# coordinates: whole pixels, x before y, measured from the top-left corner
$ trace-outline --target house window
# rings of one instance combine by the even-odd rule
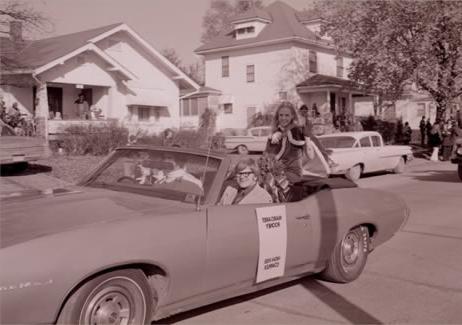
[[[336,59],[337,65],[337,77],[342,78],[343,78],[344,74],[343,57],[338,56]]]
[[[232,103],[226,103],[225,105],[224,103],[224,108],[223,110],[225,114],[232,114],[233,112],[233,107]]]
[[[425,103],[421,103],[417,104],[417,116],[420,117],[425,116],[426,114],[426,110]]]
[[[190,110],[189,99],[184,99],[183,102],[183,116],[189,116],[190,114]]]
[[[279,94],[279,99],[282,101],[286,101],[288,97],[287,92],[285,91],[280,91]]]
[[[150,108],[148,107],[138,107],[138,120],[141,121],[149,121],[150,117]]]
[[[255,66],[253,65],[247,65],[246,69],[247,81],[249,83],[254,82],[255,80]]]
[[[192,98],[191,101],[191,111],[190,111],[192,116],[197,116],[198,114],[198,99],[196,98]]]
[[[313,73],[317,73],[318,72],[317,65],[317,53],[314,51],[309,51],[309,72]]]
[[[198,98],[192,98],[188,99],[184,99],[183,102],[183,108],[182,113],[183,111],[183,116],[197,116],[198,114]]]
[[[229,77],[229,56],[224,56],[220,59],[222,59],[222,77]]]
[[[247,26],[249,27],[245,27],[237,29],[234,32],[234,36],[236,39],[240,39],[242,36],[254,34],[255,32],[255,27],[253,26]]]

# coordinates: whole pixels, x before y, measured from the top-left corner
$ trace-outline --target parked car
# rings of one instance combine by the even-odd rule
[[[458,137],[455,142],[455,144],[456,148],[451,158],[451,162],[458,165],[458,175],[461,181],[462,179],[462,137]]]
[[[410,146],[394,145],[385,145],[380,133],[371,131],[363,131],[359,132],[347,132],[337,133],[319,136],[318,138],[322,145],[327,148],[331,159],[334,164],[331,164],[331,175],[344,175],[351,180],[358,180],[362,174],[366,173],[391,170],[396,173],[403,173],[408,162],[413,159],[412,149]]]
[[[348,282],[355,280],[362,272],[369,253],[388,240],[402,227],[409,215],[409,209],[397,195],[383,191],[359,188],[351,181],[339,178],[307,178],[294,186],[292,202],[233,205],[216,205],[228,180],[228,173],[233,164],[231,155],[190,149],[131,145],[117,149],[75,187],[50,191],[34,197],[10,197],[2,201],[0,248],[0,323],[117,324],[142,324],[224,299],[260,290],[314,273],[329,281]],[[175,164],[183,165],[183,175],[172,182],[162,181]]]
[[[26,168],[28,162],[48,157],[51,153],[47,142],[45,139],[28,136],[20,136],[16,135],[15,130],[1,120],[0,121],[0,165],[16,165],[21,168]]]
[[[235,151],[240,154],[247,154],[250,152],[263,152],[265,149],[267,143],[268,137],[271,133],[271,126],[262,126],[258,127],[253,127],[246,130],[246,134],[241,136],[225,136],[225,147],[230,150]]]

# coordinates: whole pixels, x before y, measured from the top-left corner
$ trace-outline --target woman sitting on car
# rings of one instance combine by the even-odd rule
[[[239,161],[233,172],[235,183],[227,186],[224,191],[220,200],[219,204],[223,205],[238,204],[267,203],[272,203],[273,201],[270,194],[258,184],[259,176],[259,169],[254,159],[247,158]]]

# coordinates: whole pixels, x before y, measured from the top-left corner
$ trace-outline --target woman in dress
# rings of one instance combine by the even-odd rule
[[[299,125],[296,111],[294,106],[289,102],[284,102],[279,105],[274,116],[272,133],[269,137],[265,151],[265,154],[273,156],[276,161],[280,161],[283,165],[284,173],[291,184],[295,183],[301,179],[303,169],[302,168],[302,159],[305,148],[305,137],[302,129]]]

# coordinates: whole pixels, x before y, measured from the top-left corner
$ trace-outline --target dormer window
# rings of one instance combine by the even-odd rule
[[[238,39],[245,38],[249,37],[254,36],[255,32],[255,27],[253,26],[249,26],[245,27],[239,28],[235,30],[235,38]]]

